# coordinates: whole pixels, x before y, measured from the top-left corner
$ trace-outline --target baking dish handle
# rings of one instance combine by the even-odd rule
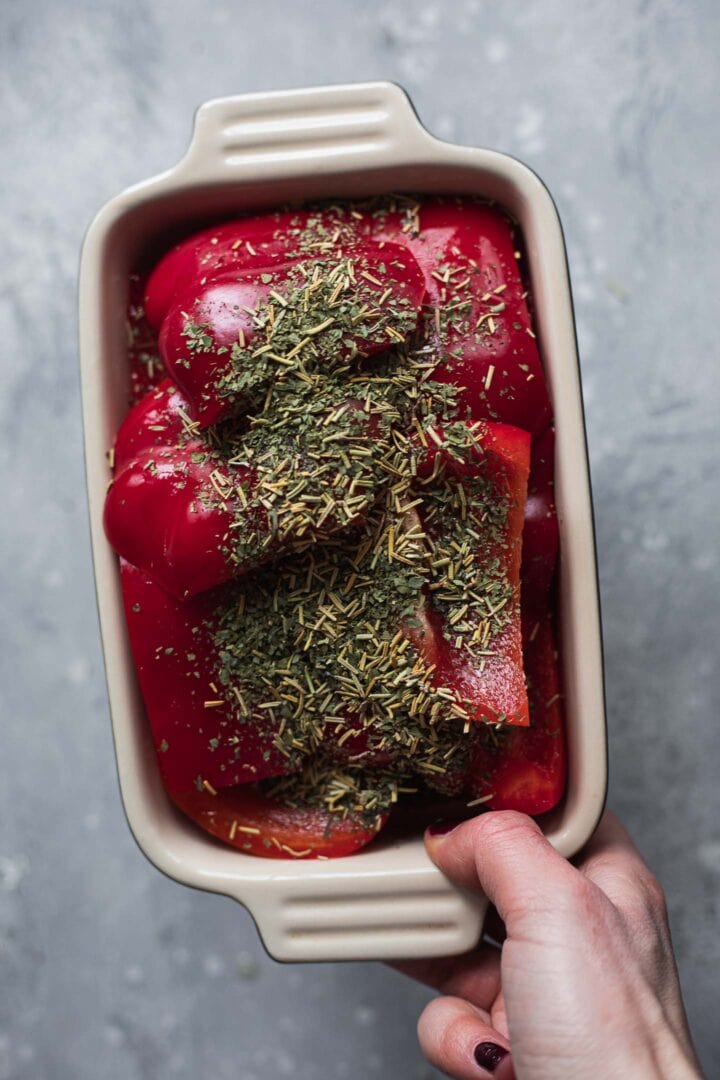
[[[317,172],[345,172],[387,164],[389,151],[394,162],[414,159],[434,141],[421,124],[403,88],[391,82],[374,82],[236,96],[213,100],[201,106],[196,113],[192,140],[185,156],[174,171],[194,184],[228,181],[229,176],[248,173],[268,179],[296,174],[307,174],[309,166]]]
[[[480,939],[488,904],[486,896],[453,887],[431,866],[425,874],[336,872],[325,863],[314,866],[326,879],[321,885],[313,873],[304,878],[286,877],[283,887],[265,891],[256,890],[252,899],[241,889],[234,895],[250,909],[266,949],[277,960],[288,962],[351,960],[383,960],[438,957],[462,954],[474,948]],[[275,877],[276,886],[284,876],[282,869]],[[339,862],[357,859],[357,854]]]

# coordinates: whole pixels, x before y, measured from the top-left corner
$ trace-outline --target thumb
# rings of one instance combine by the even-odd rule
[[[578,872],[552,848],[535,822],[526,815],[511,811],[487,812],[456,826],[432,826],[426,831],[425,840],[429,855],[446,876],[459,885],[472,891],[483,890],[496,908],[511,935],[518,918],[536,910],[549,911],[577,879]]]

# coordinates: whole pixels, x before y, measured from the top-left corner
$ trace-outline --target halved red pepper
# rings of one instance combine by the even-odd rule
[[[216,591],[179,603],[129,563],[121,560],[121,579],[130,643],[165,788],[177,806],[205,830],[246,852],[276,858],[334,856],[352,853],[375,837],[387,818],[386,810],[363,819],[357,815],[345,816],[317,808],[295,809],[262,792],[254,783],[260,779],[285,775],[299,770],[302,762],[278,751],[266,715],[260,716],[249,701],[251,715],[243,721],[219,678],[220,654],[212,635],[223,597]]]
[[[219,681],[219,653],[212,639],[212,627],[221,598],[218,592],[210,592],[181,603],[151,581],[144,573],[121,559],[121,580],[130,644],[163,779],[171,792],[216,789],[286,774],[297,768],[299,763],[277,750],[266,716],[242,714]]]
[[[521,542],[530,458],[530,437],[527,432],[509,425],[479,422],[468,429],[474,432],[477,452],[459,458],[452,455],[450,432],[439,426],[429,444],[424,465],[427,480],[437,473],[444,503],[476,533],[466,552],[458,553],[446,545],[447,523],[443,516],[432,518],[431,508],[438,505],[430,483],[426,500],[419,510],[426,531],[434,545],[437,565],[456,558],[452,576],[465,575],[463,588],[449,591],[456,597],[443,613],[442,601],[448,591],[445,566],[441,566],[437,582],[429,586],[436,609],[428,614],[441,640],[436,675],[439,682],[453,688],[466,702],[471,721],[525,725],[529,723],[527,696],[523,676],[520,612],[520,582]],[[490,600],[479,596],[472,574],[489,575],[505,588],[493,612]],[[490,526],[485,520],[491,504],[502,508],[502,520]],[[489,621],[502,609],[502,625],[492,633]],[[479,481],[483,489],[474,493],[473,483]],[[473,572],[469,576],[465,560],[469,562]]]
[[[557,559],[559,539],[553,487],[554,465],[554,432],[551,427],[533,443],[523,538],[521,581],[523,656],[530,710],[530,728],[509,730],[495,735],[479,732],[471,783],[472,794],[476,797],[493,796],[484,804],[487,809],[514,809],[533,814],[543,813],[555,806],[564,794],[566,779],[566,742],[559,667],[552,617],[553,604],[552,586]]]
[[[547,610],[538,622],[524,618],[524,656],[528,687],[531,723],[529,728],[508,728],[499,733],[478,737],[469,789],[474,798],[488,798],[484,808],[496,810],[512,809],[531,814],[540,814],[552,809],[561,799],[565,789],[566,775],[566,749],[561,690],[556,647],[551,618]]]
[[[287,439],[279,446],[262,453],[264,428],[258,428],[262,464],[256,465],[243,433],[236,434],[231,463],[218,448],[216,441],[188,422],[188,401],[168,380],[134,407],[119,430],[115,450],[115,476],[107,496],[104,516],[106,535],[116,551],[180,598],[206,590],[269,561],[296,547],[324,541],[362,520],[376,496],[374,479],[385,443],[380,440],[380,422],[374,412],[366,413],[361,400],[340,396],[348,444],[360,436],[373,450],[357,459],[357,490],[352,494],[352,478],[335,488],[332,463],[306,462],[306,439],[287,424]],[[307,482],[304,494],[291,493],[295,485],[280,489],[266,480],[277,470],[280,483],[293,469],[288,464],[311,468],[315,479]],[[335,407],[316,400],[302,410],[301,423],[310,417],[318,431]]]
[[[298,772],[304,760],[302,754],[284,755],[276,746],[275,735],[281,726],[280,718],[273,724],[268,713],[259,710],[251,692],[245,691],[241,708],[233,690],[224,682],[222,648],[215,636],[221,625],[222,614],[234,594],[228,587],[209,591],[181,602],[169,594],[142,571],[121,559],[121,581],[131,649],[156,747],[161,772],[168,788],[174,792],[202,788],[205,781],[214,789]],[[347,765],[382,770],[398,757],[379,746],[372,730],[364,726],[360,718],[349,714],[344,723],[325,725],[322,748],[325,758]]]
[[[299,808],[288,806],[250,785],[219,790],[216,795],[195,790],[185,792],[169,791],[171,798],[182,811],[206,831],[247,854],[280,859],[295,858],[299,859],[339,857],[350,854],[365,846],[375,838],[387,819],[387,812],[377,815],[369,825],[353,816],[344,817],[315,807]]]
[[[192,416],[204,427],[260,404],[274,381],[299,364],[313,363],[321,371],[358,356],[370,356],[407,337],[415,328],[425,288],[424,279],[413,256],[400,245],[367,241],[327,257],[302,259],[261,270],[233,271],[192,281],[173,301],[159,331],[159,349],[169,374],[188,397]],[[322,296],[322,309],[316,301]]]
[[[432,378],[464,388],[458,402],[471,419],[488,419],[520,427],[537,436],[551,423],[551,406],[527,303],[527,294],[519,270],[512,228],[506,215],[498,207],[462,199],[426,201],[411,213],[378,211],[372,219],[373,235],[407,245],[423,271],[427,290],[425,332],[440,360]]]
[[[227,273],[240,274],[247,270],[260,272],[298,258],[337,248],[337,241],[352,245],[359,236],[358,223],[365,220],[364,216],[339,205],[321,210],[299,209],[273,212],[239,218],[200,230],[175,245],[157,264],[150,275],[145,290],[145,309],[150,323],[158,332],[176,297],[194,284],[200,284]]]
[[[523,611],[531,609],[537,613],[550,607],[550,593],[558,557],[559,543],[559,531],[554,496],[554,451],[555,437],[553,428],[549,428],[533,442],[523,534],[522,566],[521,570]]]
[[[174,302],[191,287],[207,284],[221,276],[273,270],[312,251],[321,252],[371,239],[402,245],[411,252],[422,270],[426,292],[426,329],[442,359],[433,377],[465,388],[460,401],[471,419],[491,419],[521,427],[538,435],[550,424],[551,408],[518,263],[512,228],[507,216],[495,206],[459,198],[444,198],[415,205],[406,201],[405,210],[369,206],[288,211],[235,220],[200,231],[179,244],[162,259],[149,278],[145,300],[148,319],[158,331]]]

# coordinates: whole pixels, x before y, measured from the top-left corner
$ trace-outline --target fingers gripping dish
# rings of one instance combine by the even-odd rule
[[[325,857],[350,853],[374,839],[401,800],[447,799],[538,813],[555,806],[564,790],[565,756],[552,597],[558,538],[552,490],[553,438],[548,394],[534,338],[513,228],[500,210],[471,200],[389,198],[378,202],[286,211],[226,222],[185,239],[133,286],[129,316],[135,401],[118,432],[105,515],[106,533],[119,555],[130,641],[164,782],[175,803],[207,831],[242,850],[271,857]]]

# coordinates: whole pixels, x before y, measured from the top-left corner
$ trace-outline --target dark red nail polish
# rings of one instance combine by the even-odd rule
[[[508,1050],[492,1042],[482,1042],[475,1047],[474,1056],[476,1063],[482,1068],[491,1073],[494,1072],[502,1061],[508,1055]]]
[[[456,828],[459,822],[455,821],[438,821],[428,827],[427,831],[430,836],[439,836],[448,834]]]

